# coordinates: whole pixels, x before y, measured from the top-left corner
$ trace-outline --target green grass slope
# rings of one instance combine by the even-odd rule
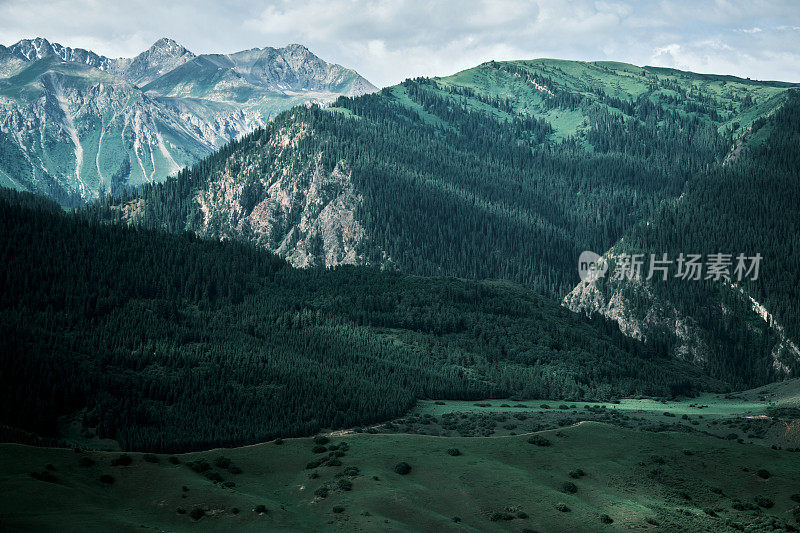
[[[630,530],[719,532],[789,530],[798,523],[798,488],[795,474],[800,466],[800,454],[698,436],[632,431],[590,422],[538,434],[534,445],[527,436],[500,438],[440,438],[409,435],[349,435],[318,446],[309,438],[177,456],[177,465],[164,456],[129,455],[132,464],[112,466],[119,454],[0,445],[0,481],[5,490],[0,503],[0,524],[16,531],[38,530],[91,531],[150,529],[178,531],[317,531],[340,530],[397,531],[626,531]],[[187,465],[204,459],[210,468],[201,474]],[[407,462],[412,468],[405,476],[394,472],[398,462]],[[100,482],[103,475],[112,476],[113,483]]]

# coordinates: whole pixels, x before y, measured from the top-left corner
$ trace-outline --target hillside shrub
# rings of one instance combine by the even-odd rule
[[[132,464],[132,458],[126,454],[122,454],[115,458],[112,462],[112,466],[128,466]]]
[[[400,462],[395,465],[394,470],[397,474],[402,475],[407,475],[412,470],[411,465],[410,465],[406,462]]]
[[[578,488],[574,483],[570,482],[564,482],[561,486],[561,491],[567,494],[573,494],[577,493],[578,489]]]
[[[527,443],[539,446],[546,447],[552,444],[550,440],[540,435],[533,435],[528,438]]]

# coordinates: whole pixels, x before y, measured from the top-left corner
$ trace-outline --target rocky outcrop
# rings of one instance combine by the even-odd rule
[[[639,279],[616,279],[610,272],[605,278],[581,281],[563,300],[563,305],[575,312],[590,316],[596,313],[614,321],[625,335],[643,341],[654,335],[668,335],[675,340],[674,357],[702,364],[709,360],[710,350],[703,338],[703,332],[695,320],[679,311],[673,304],[658,297],[648,281]],[[800,361],[800,349],[795,342],[786,335],[784,328],[763,305],[758,302],[741,287],[735,284],[725,285],[741,298],[753,312],[769,325],[777,340],[771,352],[771,367],[777,376],[787,376],[791,374],[790,367]],[[602,256],[607,265],[613,263],[618,254],[615,247]],[[731,313],[722,302],[716,302],[723,314]]]
[[[345,264],[362,264],[366,262],[360,251],[367,236],[355,213],[364,200],[354,187],[349,166],[341,161],[330,171],[325,170],[321,162],[321,154],[306,160],[286,161],[303,137],[314,134],[305,126],[296,123],[293,130],[281,130],[267,140],[264,149],[276,154],[266,173],[260,176],[254,171],[258,164],[257,160],[242,159],[228,166],[229,170],[211,179],[195,196],[201,217],[198,233],[205,236],[251,241],[284,257],[295,267],[324,266],[328,267]]]
[[[694,320],[681,314],[673,305],[658,298],[647,282],[639,279],[614,279],[613,272],[608,272],[603,279],[588,279],[580,282],[563,300],[563,305],[574,312],[590,316],[596,313],[616,322],[625,335],[643,341],[655,334],[661,335],[667,333],[677,340],[674,350],[675,357],[701,364],[707,361],[708,349]],[[601,258],[609,265],[618,255],[613,247]],[[639,305],[633,303],[634,296]]]

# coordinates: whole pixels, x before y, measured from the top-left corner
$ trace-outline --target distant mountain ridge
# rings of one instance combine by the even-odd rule
[[[157,40],[149,49],[132,58],[112,59],[86,49],[66,47],[40,38],[22,40],[9,47],[0,46],[0,185],[45,194],[64,204],[78,204],[122,188],[160,180],[223,146],[228,141],[265,124],[280,111],[298,104],[326,103],[341,95],[355,96],[377,90],[374,86],[353,70],[323,61],[302,45],[292,44],[282,48],[256,48],[232,54],[195,54],[168,37]]]

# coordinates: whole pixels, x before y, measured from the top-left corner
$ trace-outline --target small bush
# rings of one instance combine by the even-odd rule
[[[317,459],[306,464],[306,469],[313,469],[318,467],[324,463],[325,459]]]
[[[317,435],[319,436],[314,437],[313,442],[318,445],[324,445],[329,443],[330,439],[326,436],[322,435]]]
[[[771,508],[774,506],[774,502],[770,499],[765,497],[759,496],[758,496],[754,498],[755,503],[760,507],[767,508]]]
[[[132,464],[132,458],[126,454],[122,454],[116,458],[111,462],[112,466],[128,466]]]
[[[743,511],[753,511],[758,510],[758,506],[748,502],[743,502],[738,500],[733,502],[731,506],[734,510]]]
[[[341,506],[336,506],[332,508],[332,512],[336,514],[339,514],[344,512],[345,508]]]
[[[551,441],[546,438],[539,435],[533,435],[528,438],[527,443],[532,444],[544,447],[552,445]]]
[[[186,464],[189,468],[198,473],[203,473],[211,469],[211,465],[204,459],[199,459],[195,461],[187,462]]]
[[[112,476],[108,474],[104,474],[99,477],[99,481],[104,484],[106,485],[110,485],[114,483],[116,479]]]
[[[459,449],[455,448],[452,448],[447,450],[447,454],[451,456],[457,456],[461,455],[461,453]]]
[[[570,477],[574,479],[578,479],[585,476],[586,475],[584,471],[580,468],[576,468],[578,469],[571,470],[569,473],[569,477]]]
[[[215,459],[214,463],[218,468],[227,469],[231,466],[231,461],[228,457],[220,456]]]
[[[180,460],[176,457],[174,456],[170,456],[168,459],[169,462],[174,465],[180,464]]]
[[[342,462],[337,458],[333,457],[327,460],[325,464],[328,466],[332,467],[341,466]]]
[[[504,521],[511,520],[515,517],[509,513],[505,512],[494,512],[490,517],[490,521],[494,522],[504,520]]]
[[[194,507],[189,514],[189,515],[192,519],[196,521],[199,520],[205,516],[205,510],[200,507]]]
[[[237,507],[233,507],[231,510],[231,513],[235,515],[239,513],[240,511]]]
[[[338,486],[341,490],[348,491],[352,490],[353,485],[351,481],[347,479],[338,479]]]
[[[329,493],[329,489],[327,487],[323,486],[321,487],[320,487],[314,491],[314,495],[315,495],[321,498],[325,498],[327,497]]]
[[[407,475],[411,470],[411,466],[406,462],[400,462],[395,465],[394,470],[397,474],[402,475]]]
[[[600,514],[600,519],[601,523],[606,524],[611,524],[615,521],[607,514],[602,514],[601,516]]]
[[[573,494],[577,493],[578,489],[578,488],[574,483],[570,482],[566,482],[561,485],[561,491],[567,494]]]
[[[757,476],[763,479],[768,479],[771,477],[771,473],[767,470],[765,469],[761,469],[756,472]]]
[[[205,477],[215,483],[224,481],[222,477],[218,472],[214,471],[208,471],[203,474]]]
[[[461,522],[461,518],[457,516],[455,516],[451,518],[454,523],[459,523]]]
[[[55,483],[59,480],[49,471],[45,470],[41,472],[31,472],[30,475],[33,478],[40,481],[51,483]]]
[[[522,511],[519,511],[517,514],[517,518],[522,519],[526,519],[530,516],[528,514]]]
[[[187,513],[187,511],[185,509],[181,508],[177,508],[176,511],[177,514],[181,514],[182,515]]]
[[[228,469],[228,471],[232,474],[237,475],[242,473],[243,472],[241,468],[239,466],[235,465],[231,465]]]
[[[260,504],[254,508],[254,512],[258,514],[266,514],[269,512],[266,506],[262,504]]]
[[[795,502],[800,503],[800,493],[795,493],[790,496],[790,499]]]
[[[349,466],[344,469],[342,473],[347,476],[354,477],[358,475],[359,475],[360,470],[358,467],[354,466]]]
[[[320,445],[314,445],[312,449],[312,453],[323,453],[327,451],[327,447]]]
[[[558,511],[563,512],[570,512],[571,510],[566,504],[562,503],[558,503],[555,507]]]
[[[274,444],[277,445],[282,445],[284,442],[282,438],[277,438],[274,440]]]

